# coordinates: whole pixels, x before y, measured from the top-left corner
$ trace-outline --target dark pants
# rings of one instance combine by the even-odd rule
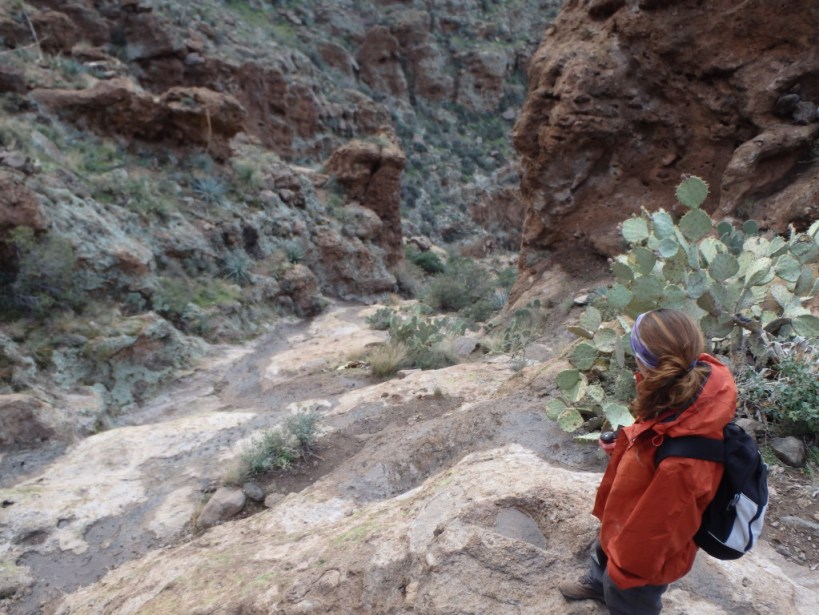
[[[590,568],[589,572],[592,579],[604,596],[606,605],[610,615],[657,615],[661,612],[662,606],[661,596],[667,589],[669,585],[649,585],[627,589],[619,589],[606,572],[606,556],[596,540],[592,548]]]

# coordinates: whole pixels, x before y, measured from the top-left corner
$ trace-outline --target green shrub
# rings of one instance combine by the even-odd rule
[[[249,478],[261,476],[274,471],[288,470],[296,463],[305,459],[307,455],[314,454],[318,433],[318,425],[320,417],[316,412],[290,417],[281,429],[266,430],[251,438],[250,442],[240,454],[233,467],[224,478],[225,483],[240,484]]]
[[[195,178],[192,184],[192,191],[195,196],[206,203],[213,205],[219,205],[227,194],[227,185],[220,178],[210,175]]]
[[[271,430],[263,432],[259,437],[254,437],[248,447],[240,457],[240,461],[244,477],[250,477],[259,476],[271,471],[288,469],[298,456],[293,443],[280,431]]]
[[[245,255],[240,253],[232,253],[225,256],[222,272],[225,277],[235,283],[240,285],[249,283],[251,279],[250,274],[250,269],[252,265],[252,261]]]
[[[436,369],[457,363],[457,359],[448,347],[448,340],[457,335],[461,335],[465,332],[467,323],[461,319],[439,318],[427,318],[422,315],[422,306],[417,306],[415,312],[408,319],[395,315],[391,321],[390,328],[390,344],[399,344],[406,348],[406,359],[403,366],[424,369]]]
[[[412,263],[429,274],[438,274],[444,272],[446,266],[435,253],[431,251],[421,251],[411,245],[407,245],[405,251],[406,258]]]
[[[736,378],[738,389],[738,410],[749,417],[774,423],[782,432],[819,437],[819,344],[803,341],[790,344],[781,360],[769,367],[757,368],[753,366],[743,366],[737,370]]]
[[[36,237],[32,229],[27,227],[18,227],[12,232],[8,241],[13,245],[17,258],[17,270],[10,285],[8,295],[10,304],[13,308],[32,315],[39,319],[46,318],[53,310],[80,309],[85,303],[87,298],[81,287],[80,271],[77,266],[77,258],[72,244],[65,238],[52,234]]]
[[[426,302],[433,307],[445,311],[458,311],[473,305],[482,300],[490,300],[494,289],[485,270],[471,260],[464,257],[452,257],[448,262],[444,272],[433,278],[429,285],[426,298]]]
[[[178,323],[189,303],[205,309],[218,306],[225,306],[235,302],[242,295],[238,287],[218,278],[204,278],[200,280],[194,280],[184,277],[169,277],[163,276],[159,278],[157,286],[152,297],[152,306],[155,311],[165,317]]]
[[[420,268],[406,261],[400,261],[393,272],[396,279],[397,289],[402,296],[409,298],[416,298],[422,295],[425,291],[425,287],[423,282],[424,274]]]
[[[313,412],[305,414],[301,414],[288,418],[285,424],[286,430],[294,436],[298,446],[300,454],[303,458],[308,453],[313,453],[315,448],[318,435],[318,425],[320,418],[320,414]]]

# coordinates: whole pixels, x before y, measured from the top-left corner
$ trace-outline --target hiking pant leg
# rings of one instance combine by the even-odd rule
[[[596,539],[590,550],[590,559],[588,573],[588,577],[592,582],[595,589],[602,595],[604,592],[603,581],[605,574],[606,559],[601,560],[599,554],[603,553]]]
[[[606,605],[610,615],[659,615],[662,608],[661,596],[667,589],[669,585],[650,585],[621,590],[611,579],[608,574],[604,573],[602,581]]]

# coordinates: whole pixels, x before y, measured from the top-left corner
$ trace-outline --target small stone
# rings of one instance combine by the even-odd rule
[[[793,113],[801,99],[800,95],[791,93],[780,96],[776,101],[774,108],[774,114],[781,117],[788,117]]]
[[[772,527],[777,528],[780,526],[780,522],[779,521],[775,521],[771,523],[771,525]]]
[[[203,64],[205,60],[202,55],[196,52],[190,52],[185,58],[183,63],[187,66],[193,66]]]
[[[787,557],[791,555],[791,553],[790,548],[785,545],[781,545],[781,544],[776,546],[776,550],[779,554]]]
[[[816,119],[817,107],[813,102],[807,101],[802,101],[797,104],[795,109],[792,114],[792,117],[795,123],[799,125],[806,125],[813,122]]]
[[[507,121],[514,121],[517,115],[516,111],[512,108],[507,108],[502,114],[502,119],[503,119]]]
[[[584,306],[588,304],[589,302],[589,295],[587,294],[583,294],[576,297],[575,297],[573,301],[575,306]]]
[[[251,500],[259,502],[265,500],[265,493],[261,486],[257,483],[252,481],[248,481],[243,485],[242,489],[246,496]]]

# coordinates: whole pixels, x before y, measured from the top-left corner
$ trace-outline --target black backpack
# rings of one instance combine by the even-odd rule
[[[768,502],[767,465],[763,462],[755,440],[733,422],[724,427],[724,441],[697,436],[686,436],[675,438],[666,438],[658,448],[655,457],[655,467],[668,456],[679,456],[720,462],[724,464],[724,473],[715,497],[704,511],[700,528],[694,538],[696,544],[715,558],[723,560],[737,559],[751,549],[761,532]]]

